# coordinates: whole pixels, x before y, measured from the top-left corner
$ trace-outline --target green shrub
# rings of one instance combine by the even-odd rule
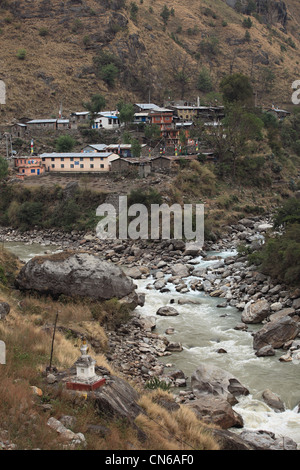
[[[17,52],[17,58],[20,60],[24,60],[26,57],[26,50],[24,49],[19,49]]]
[[[41,37],[45,37],[48,36],[49,32],[47,28],[46,27],[42,27],[41,29],[40,27],[39,34]]]
[[[270,276],[277,281],[285,283],[292,286],[299,285],[300,281],[300,223],[293,223],[288,226],[282,235],[278,235],[274,238],[267,238],[265,243],[260,251],[254,253],[249,256],[249,261],[258,265],[262,273]]]
[[[170,389],[171,384],[168,384],[167,382],[156,377],[153,377],[146,382],[145,387],[147,389],[154,390],[158,389],[158,388],[166,391]]]

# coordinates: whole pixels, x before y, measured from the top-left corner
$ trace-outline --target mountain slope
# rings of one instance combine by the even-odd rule
[[[300,6],[297,0],[286,2],[288,14],[286,24],[278,23],[276,15],[272,18],[272,24],[265,24],[263,16],[251,17],[252,26],[246,29],[242,23],[247,16],[236,11],[223,0],[156,1],[142,0],[138,3],[121,0],[78,0],[60,1],[38,0],[34,2],[20,1],[0,1],[1,62],[0,79],[5,81],[7,89],[6,105],[0,105],[2,123],[9,122],[12,118],[57,116],[61,103],[65,114],[83,109],[83,102],[88,101],[93,94],[100,93],[105,96],[108,108],[114,108],[119,99],[138,102],[151,100],[160,103],[169,98],[191,100],[204,96],[197,88],[198,73],[203,66],[210,71],[214,91],[218,91],[218,85],[222,77],[231,72],[240,72],[251,76],[259,104],[291,105],[291,83],[300,77],[299,62],[300,39],[299,34]],[[107,62],[113,62],[117,72],[113,85],[107,76],[103,80],[103,68]],[[161,14],[165,5],[169,13],[164,22]],[[25,50],[25,58],[20,57],[20,49]],[[110,51],[110,56],[103,57],[103,51]],[[250,32],[250,39],[245,40],[246,31]]]

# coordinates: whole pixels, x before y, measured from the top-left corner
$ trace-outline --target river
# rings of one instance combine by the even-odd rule
[[[231,373],[249,390],[250,394],[245,397],[239,398],[239,403],[233,407],[242,417],[244,422],[244,429],[255,430],[264,430],[274,432],[277,437],[287,436],[294,440],[300,450],[300,415],[297,411],[300,400],[300,365],[295,362],[279,362],[279,357],[284,353],[279,349],[273,357],[256,357],[252,344],[252,333],[262,325],[253,325],[246,331],[235,330],[235,326],[241,321],[241,312],[234,307],[218,308],[219,299],[211,297],[203,292],[190,290],[184,294],[176,291],[175,287],[172,283],[168,283],[169,292],[164,293],[147,287],[156,281],[153,277],[136,281],[138,291],[146,294],[144,306],[136,308],[141,314],[154,316],[160,306],[172,304],[179,311],[179,316],[167,317],[156,316],[156,333],[164,335],[167,327],[172,327],[176,330],[169,340],[181,342],[184,350],[161,359],[163,363],[171,363],[177,368],[182,370],[188,378],[188,385],[192,373],[196,370],[199,363],[204,362],[217,366]],[[51,245],[27,244],[15,242],[9,242],[3,246],[14,253],[23,261],[27,261],[34,256],[50,252],[60,251],[58,246]],[[278,413],[272,410],[262,399],[262,393],[266,388],[280,396],[285,405],[286,411]],[[201,304],[185,304],[181,305],[176,302],[180,299],[195,300]],[[202,260],[200,256],[197,261],[201,267],[211,262]],[[215,253],[223,257],[232,255],[232,252]],[[225,349],[226,353],[218,353],[219,348]],[[191,282],[194,278],[190,277],[187,281]]]

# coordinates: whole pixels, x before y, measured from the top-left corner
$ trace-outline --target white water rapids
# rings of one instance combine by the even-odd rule
[[[294,440],[300,450],[300,415],[297,411],[300,400],[300,364],[289,362],[280,362],[279,357],[283,354],[283,350],[278,350],[275,356],[258,358],[255,354],[252,344],[252,333],[262,325],[250,325],[248,331],[235,330],[234,327],[241,322],[241,313],[234,307],[219,308],[215,307],[221,301],[202,292],[190,290],[189,293],[178,293],[173,283],[167,283],[170,292],[164,293],[146,287],[156,282],[153,277],[135,281],[138,286],[138,291],[146,294],[145,299],[145,306],[136,308],[139,313],[156,317],[156,333],[164,335],[167,327],[173,327],[176,332],[172,335],[168,335],[168,340],[181,342],[184,350],[161,359],[162,362],[171,363],[177,368],[182,370],[189,379],[200,362],[215,365],[233,374],[250,392],[249,396],[239,398],[239,403],[233,408],[242,416],[244,423],[244,429],[272,431],[278,437],[287,436]],[[59,247],[13,242],[4,246],[25,262],[38,254],[42,254],[46,251],[57,251]],[[262,399],[262,393],[266,388],[280,396],[285,405],[286,411],[278,413],[272,410]],[[156,316],[158,308],[164,305],[171,305],[170,300],[179,313],[178,317],[164,317]],[[200,300],[202,304],[185,304],[181,305],[176,302],[181,298],[185,300],[194,299]],[[205,266],[214,261],[206,262],[199,257],[197,260],[200,266]],[[224,257],[233,255],[232,251],[222,253],[213,253]],[[224,349],[227,353],[217,353],[220,348]],[[193,278],[191,277],[184,281],[191,282]]]

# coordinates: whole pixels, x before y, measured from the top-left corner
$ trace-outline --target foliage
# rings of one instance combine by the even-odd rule
[[[214,56],[218,54],[219,50],[219,41],[217,37],[216,36],[212,36],[207,39],[203,39],[200,43],[199,45],[200,53],[205,54],[209,56]]]
[[[289,198],[277,211],[273,219],[274,228],[278,228],[282,226],[285,227],[292,223],[300,223],[300,200],[295,198]]]
[[[226,116],[223,120],[221,129],[217,127],[209,130],[204,138],[214,150],[218,158],[218,168],[220,177],[227,166],[227,173],[234,179],[237,175],[237,165],[247,150],[249,142],[262,139],[263,122],[256,114],[247,111],[244,107],[239,104],[232,104],[226,108]],[[248,160],[243,160],[245,164]],[[226,138],[222,137],[225,133]]]
[[[119,115],[118,115],[120,122],[126,123],[125,124],[125,125],[133,121],[134,117],[134,108],[133,104],[129,103],[126,103],[121,100],[117,104],[117,108],[119,112]]]
[[[166,381],[162,380],[155,376],[154,376],[146,382],[145,387],[146,389],[155,390],[159,388],[160,389],[167,391],[170,389],[171,384],[167,383]]]
[[[144,128],[144,135],[148,142],[157,141],[161,138],[160,137],[161,134],[159,126],[155,124],[149,124],[151,125],[146,125]]]
[[[160,14],[161,17],[165,26],[167,25],[169,18],[171,14],[171,12],[167,6],[168,5],[164,5],[164,6]]]
[[[0,223],[6,226],[8,225],[21,230],[29,230],[36,226],[39,228],[45,228],[56,227],[66,231],[71,231],[72,229],[85,230],[95,228],[97,224],[96,209],[104,200],[104,195],[101,193],[94,193],[88,190],[80,189],[69,198],[65,198],[61,187],[31,189],[25,188],[15,189],[11,186],[7,186],[1,190],[0,209]]]
[[[137,14],[139,9],[136,3],[135,2],[131,2],[130,7],[130,17],[132,21],[136,22],[137,20]]]
[[[26,50],[24,49],[19,49],[17,52],[17,58],[20,60],[25,60],[26,56]]]
[[[235,103],[237,102],[245,104],[253,104],[253,90],[252,86],[248,77],[244,75],[239,73],[234,73],[236,74],[229,75],[223,78],[220,83],[220,89],[223,95],[223,98],[226,103]]]
[[[57,152],[68,153],[66,152],[71,152],[74,147],[76,142],[75,141],[70,135],[63,135],[59,137],[56,142],[56,148]]]
[[[262,273],[269,275],[273,278],[280,282],[284,282],[288,285],[299,285],[300,281],[300,223],[292,223],[287,226],[286,230],[282,235],[278,235],[274,238],[268,237],[261,250],[249,256],[249,261],[257,264]]]
[[[91,122],[93,122],[99,112],[100,112],[104,109],[106,105],[106,101],[104,97],[100,94],[94,94],[89,102],[84,103],[84,107],[90,112],[91,120]]]
[[[160,193],[154,189],[151,188],[150,190],[146,191],[144,191],[141,189],[132,190],[129,194],[128,199],[128,205],[138,204],[142,204],[149,208],[151,207],[151,204],[161,204],[162,202],[162,197]]]
[[[115,64],[111,63],[102,67],[101,71],[99,73],[100,78],[109,86],[113,87],[115,83],[115,81],[119,74],[119,70],[116,66]]]
[[[131,142],[131,150],[132,156],[136,158],[140,157],[141,153],[141,149],[142,149],[141,145],[137,139],[132,139]]]
[[[2,157],[0,155],[0,181],[5,178],[7,177],[8,173],[8,164],[6,160]]]
[[[118,328],[123,324],[125,324],[130,320],[131,316],[131,311],[128,305],[120,303],[117,298],[113,298],[102,302],[95,303],[90,307],[93,318],[98,321],[101,325],[105,326],[109,329],[114,330]]]
[[[110,86],[114,86],[115,80],[119,74],[121,63],[118,57],[111,53],[103,50],[97,54],[98,55],[93,58],[93,62],[95,67],[95,72],[97,76]]]
[[[243,27],[246,28],[251,28],[253,24],[251,19],[252,18],[248,17],[244,19],[242,23]]]
[[[210,92],[214,89],[213,88],[211,77],[209,71],[204,67],[203,67],[200,72],[198,76],[197,84],[197,88],[201,91],[205,93]]]

